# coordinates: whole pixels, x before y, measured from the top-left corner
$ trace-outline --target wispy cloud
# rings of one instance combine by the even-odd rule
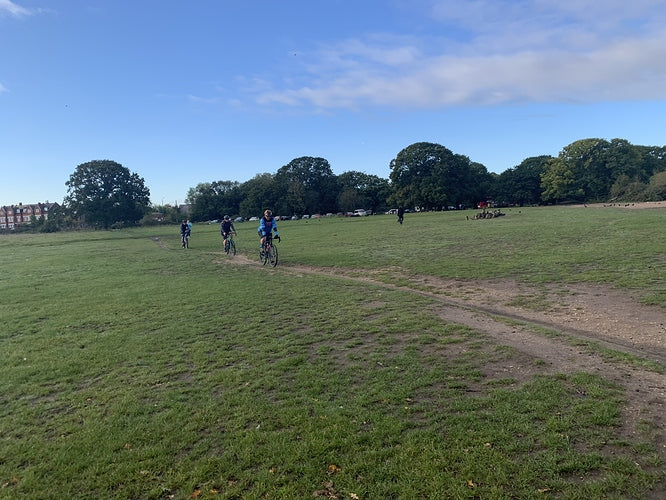
[[[314,106],[320,108],[358,108],[364,105],[425,108],[458,105],[492,105],[515,102],[585,102],[666,98],[666,0],[607,0],[602,3],[595,0],[430,0],[428,12],[434,24],[431,37],[367,34],[322,48],[303,68],[300,79],[272,83],[271,88],[260,92],[257,99],[262,104],[278,103],[291,106]]]
[[[8,15],[16,17],[22,17],[31,15],[40,11],[38,10],[25,8],[15,3],[10,0],[0,0],[0,16],[4,15]]]
[[[203,97],[190,94],[190,95],[187,96],[188,101],[192,103],[199,104],[216,104],[220,102],[220,98],[218,97]]]

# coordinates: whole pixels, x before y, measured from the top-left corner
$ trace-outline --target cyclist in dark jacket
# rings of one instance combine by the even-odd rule
[[[233,223],[228,215],[225,215],[221,223],[220,227],[221,235],[223,239],[223,245],[226,244],[226,240],[230,233],[237,234]]]
[[[189,238],[191,229],[186,220],[183,220],[180,227],[181,239],[182,246],[185,247],[186,243],[185,241],[188,236]]]

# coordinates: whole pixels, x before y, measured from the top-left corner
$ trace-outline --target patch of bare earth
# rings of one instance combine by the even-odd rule
[[[446,321],[463,324],[489,336],[500,344],[512,347],[529,362],[505,366],[489,366],[497,375],[521,380],[536,373],[568,373],[583,371],[597,374],[624,387],[627,401],[624,413],[624,425],[618,432],[635,435],[641,423],[650,422],[660,451],[666,456],[665,410],[666,398],[666,374],[617,361],[606,360],[599,349],[588,349],[589,344],[652,361],[656,365],[666,366],[666,312],[660,307],[642,305],[636,297],[618,290],[591,284],[555,285],[535,287],[509,280],[463,282],[425,277],[414,280],[428,288],[427,294],[439,298],[438,314]]]

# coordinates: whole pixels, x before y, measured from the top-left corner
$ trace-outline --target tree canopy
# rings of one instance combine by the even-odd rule
[[[546,170],[549,162],[553,157],[544,155],[543,156],[531,157],[524,160],[517,166],[509,169],[498,175],[492,193],[493,200],[503,205],[520,205],[518,206],[540,204],[542,192],[541,185],[541,177]]]
[[[282,195],[276,202],[275,209],[280,213],[325,213],[334,210],[336,206],[337,186],[337,181],[328,161],[323,158],[306,156],[294,159],[289,163],[278,170],[275,176],[275,180],[279,191]]]
[[[338,176],[338,190],[337,204],[339,209],[346,212],[355,210],[357,208],[363,208],[370,209],[375,212],[386,206],[387,200],[391,192],[391,188],[387,179],[357,171],[349,171]]]
[[[390,163],[388,180],[353,169],[336,176],[326,158],[306,156],[296,158],[273,173],[262,173],[243,183],[221,180],[201,183],[188,190],[186,201],[190,204],[190,217],[194,220],[218,219],[225,215],[251,217],[270,207],[279,216],[351,211],[357,208],[371,209],[375,213],[399,206],[424,210],[470,207],[490,199],[501,205],[529,205],[546,203],[616,201],[653,201],[666,199],[666,147],[633,145],[624,139],[587,138],[576,141],[564,147],[557,157],[544,155],[529,158],[499,174],[489,173],[485,166],[436,143],[418,142],[403,148]],[[97,160],[79,165],[66,183],[68,190],[60,220],[66,224],[71,221],[93,227],[108,228],[115,225],[132,225],[141,220],[149,207],[149,191],[142,178],[114,161]]]
[[[66,183],[68,190],[64,203],[71,216],[88,226],[109,229],[113,224],[134,225],[140,220],[150,205],[150,193],[142,178],[116,162],[108,160],[96,160],[79,165]]]
[[[226,181],[215,181],[207,183],[200,183],[194,188],[190,188],[187,194],[186,201],[191,204],[190,217],[195,220],[208,220],[220,217],[225,214],[232,214],[237,212],[239,204],[244,199],[238,182]]]
[[[390,178],[393,189],[393,199],[397,205],[418,207],[422,209],[439,209],[443,207],[464,205],[471,206],[490,195],[486,190],[490,188],[492,178],[483,165],[471,162],[468,157],[453,153],[442,145],[424,142],[411,145],[399,152],[395,159],[390,162]]]
[[[605,201],[612,197],[611,193],[615,193],[614,197],[624,197],[629,193],[643,199],[653,197],[646,185],[656,173],[666,170],[666,148],[634,146],[624,139],[607,140],[595,138],[576,141],[565,147],[556,158],[550,159],[541,177],[542,201],[553,203],[567,201],[588,202]],[[643,201],[638,198],[633,201]]]
[[[489,173],[485,166],[436,143],[418,142],[404,148],[390,163],[389,180],[354,170],[335,176],[328,161],[324,158],[307,156],[296,158],[273,174],[263,173],[241,184],[222,181],[201,184],[188,192],[194,218],[200,220],[220,218],[223,214],[248,216],[261,214],[265,208],[272,208],[276,214],[285,215],[352,211],[356,208],[370,209],[376,212],[401,205],[408,208],[441,210],[450,207],[473,207],[479,202],[491,199],[501,205],[528,205],[574,201],[587,202],[615,199],[640,201],[666,198],[663,173],[666,169],[666,147],[635,146],[624,140],[583,139],[566,146],[557,157],[545,155],[527,158],[518,165],[499,174]]]

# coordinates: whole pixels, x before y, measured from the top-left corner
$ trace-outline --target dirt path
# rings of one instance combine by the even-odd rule
[[[534,286],[507,280],[466,281],[441,279],[428,276],[400,276],[402,284],[407,279],[408,285],[398,286],[381,281],[379,273],[368,272],[361,276],[355,271],[298,266],[287,266],[280,264],[273,272],[307,275],[314,274],[355,281],[427,296],[436,299],[435,311],[444,321],[465,325],[492,338],[499,344],[512,347],[517,353],[516,359],[523,360],[512,365],[487,366],[488,374],[523,380],[537,373],[568,373],[583,371],[596,374],[624,388],[626,397],[623,424],[618,433],[634,438],[640,425],[651,422],[652,432],[662,454],[666,457],[666,373],[636,367],[622,362],[605,360],[599,351],[587,348],[585,344],[592,342],[599,347],[634,355],[666,367],[666,312],[661,308],[643,305],[630,293],[590,284]],[[258,266],[258,262],[241,255],[229,259],[220,259],[220,264]],[[555,334],[546,336],[543,329]]]

